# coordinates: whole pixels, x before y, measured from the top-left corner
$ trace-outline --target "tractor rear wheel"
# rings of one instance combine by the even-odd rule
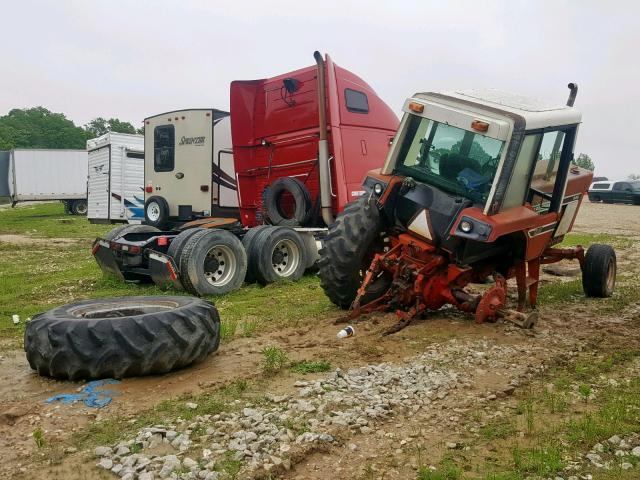
[[[385,249],[383,224],[374,199],[364,196],[356,201],[347,205],[343,212],[339,214],[334,223],[330,226],[329,231],[323,242],[323,247],[319,252],[321,258],[318,262],[321,285],[325,293],[333,303],[344,309],[348,309],[356,298],[357,292],[376,253],[382,253]],[[371,283],[366,295],[361,300],[362,305],[374,300],[384,294],[389,287],[390,281],[383,276]]]
[[[617,267],[615,250],[610,246],[602,244],[593,244],[588,249],[585,257],[584,266],[582,270],[582,278],[584,294],[588,297],[610,297],[613,293],[615,285]]]

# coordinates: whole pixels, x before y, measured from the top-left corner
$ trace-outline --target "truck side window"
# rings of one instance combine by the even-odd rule
[[[359,113],[368,113],[369,111],[368,99],[365,93],[347,88],[344,92],[345,94],[345,101],[348,112]]]
[[[154,172],[168,172],[173,171],[175,158],[175,129],[173,125],[165,125],[155,127],[154,132]]]
[[[502,210],[523,205],[527,196],[529,187],[529,178],[533,163],[536,159],[536,157],[540,143],[541,134],[527,134],[523,141],[513,171],[511,180],[505,194],[502,206]]]

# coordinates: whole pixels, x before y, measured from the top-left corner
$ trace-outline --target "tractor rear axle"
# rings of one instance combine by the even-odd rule
[[[399,321],[384,334],[396,333],[408,325],[416,317],[428,310],[436,310],[449,303],[462,311],[475,314],[476,323],[493,322],[501,318],[524,328],[533,328],[538,318],[537,312],[523,313],[528,289],[530,296],[530,305],[535,308],[540,264],[557,262],[563,259],[584,259],[584,252],[581,246],[569,249],[549,248],[542,258],[527,262],[516,262],[508,269],[506,277],[497,272],[497,266],[490,264],[475,266],[461,266],[451,263],[446,253],[410,234],[404,233],[390,239],[391,249],[375,255],[355,298],[348,315],[337,322],[357,320],[361,315],[379,311],[395,310]],[[361,301],[365,296],[370,285],[382,277],[389,279],[389,288],[382,296],[362,306]],[[518,289],[518,310],[507,309],[507,278],[516,278]],[[471,282],[484,283],[491,274],[496,283],[481,295],[473,295],[463,289]]]

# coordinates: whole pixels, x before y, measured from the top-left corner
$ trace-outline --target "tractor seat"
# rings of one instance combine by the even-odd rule
[[[445,153],[440,158],[439,163],[441,176],[453,182],[457,182],[459,174],[465,169],[469,169],[473,170],[479,174],[481,171],[481,167],[478,161],[458,153]]]

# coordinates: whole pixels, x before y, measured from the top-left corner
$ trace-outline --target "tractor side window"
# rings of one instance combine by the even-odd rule
[[[168,172],[173,171],[175,162],[175,129],[173,125],[165,125],[155,127],[154,132],[154,172]]]
[[[564,141],[564,133],[559,131],[553,131],[544,133],[538,154],[531,182],[531,188],[533,192],[531,204],[536,211],[541,214],[548,213],[550,206],[550,197],[554,189]]]
[[[519,152],[509,185],[506,191],[502,207],[503,210],[510,208],[524,205],[529,187],[529,179],[533,163],[536,159],[541,138],[541,134],[530,134],[525,136]]]
[[[345,94],[345,103],[348,111],[354,113],[363,113],[365,114],[369,112],[369,108],[368,99],[365,93],[351,89],[346,88],[344,92]]]

